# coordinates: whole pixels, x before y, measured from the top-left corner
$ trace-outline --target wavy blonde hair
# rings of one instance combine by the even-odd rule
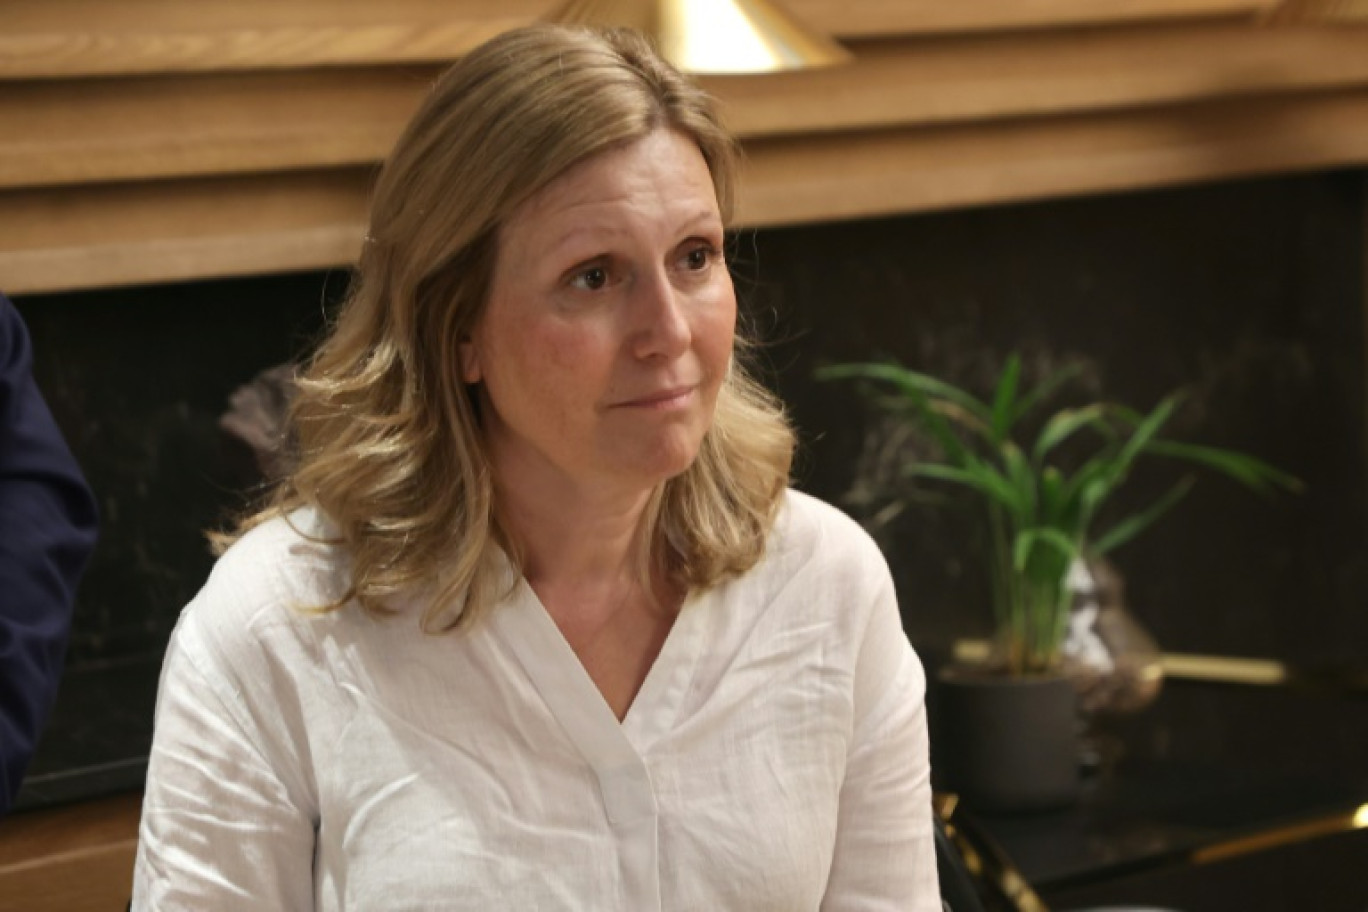
[[[666,63],[636,33],[539,25],[505,33],[471,52],[442,76],[405,130],[379,175],[372,202],[368,234],[348,296],[329,334],[300,376],[290,418],[298,459],[266,507],[219,541],[220,548],[257,523],[308,504],[329,517],[351,560],[351,589],[329,611],[354,598],[370,613],[386,613],[390,598],[418,587],[432,599],[421,620],[426,631],[450,630],[470,624],[497,596],[502,550],[518,562],[517,549],[498,520],[488,459],[471,390],[459,382],[457,346],[480,321],[491,282],[499,229],[519,205],[574,164],[666,126],[694,139],[708,164],[724,223],[732,218],[739,148],[719,122],[710,97]],[[648,506],[645,567],[661,570],[677,585],[706,588],[752,567],[761,556],[788,478],[794,440],[780,405],[734,358],[717,402],[714,420],[690,469],[660,485]]]

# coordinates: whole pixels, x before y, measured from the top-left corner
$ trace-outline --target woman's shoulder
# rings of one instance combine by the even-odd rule
[[[177,638],[189,645],[196,642],[229,661],[244,648],[259,650],[282,638],[298,640],[311,620],[318,618],[317,609],[334,604],[346,594],[350,578],[349,563],[330,523],[314,509],[303,508],[267,519],[245,533],[224,552],[214,566],[206,583],[183,611],[177,627]]]
[[[286,597],[303,598],[311,603],[321,596],[330,602],[344,593],[348,565],[345,549],[333,524],[315,508],[303,507],[265,520],[245,533],[225,551],[216,563],[206,587],[223,587],[251,600],[270,602]]]
[[[809,494],[793,489],[788,489],[775,529],[775,550],[781,553],[802,555],[805,559],[838,564],[852,564],[858,567],[883,566],[885,562],[882,552],[868,533],[859,523],[836,507]]]
[[[765,557],[753,572],[757,582],[780,591],[839,592],[858,601],[869,601],[891,585],[891,575],[883,553],[863,527],[836,507],[805,493],[789,489],[767,545]]]
[[[889,566],[874,541],[860,525],[837,508],[810,495],[790,489],[786,494],[762,560],[756,567],[719,592],[719,598],[737,609],[724,628],[743,638],[758,635],[757,643],[801,633],[798,641],[821,634],[831,655],[854,656],[862,633],[877,610],[896,603]]]

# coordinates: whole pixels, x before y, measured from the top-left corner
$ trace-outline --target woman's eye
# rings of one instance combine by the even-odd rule
[[[703,270],[713,262],[715,255],[714,248],[707,246],[701,246],[689,250],[685,256],[685,264],[688,269],[695,271]]]
[[[596,266],[584,269],[575,274],[571,281],[572,286],[583,290],[594,291],[603,288],[608,282],[608,272],[602,267]]]

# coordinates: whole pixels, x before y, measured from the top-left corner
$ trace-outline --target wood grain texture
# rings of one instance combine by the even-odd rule
[[[858,60],[850,67],[770,76],[713,78],[705,83],[722,101],[731,127],[744,137],[860,130],[1127,108],[1368,84],[1368,30],[1271,29],[1204,24],[875,42],[860,44]],[[49,80],[0,86],[0,188],[315,168],[376,162],[385,155],[440,68],[415,66],[88,80]]]
[[[31,78],[316,66],[323,65],[450,60],[498,32],[534,20],[548,8],[547,0],[462,0],[456,3],[439,0],[296,0],[189,3],[179,0],[8,0],[2,13],[5,27],[0,30],[0,78]]]
[[[1277,4],[1278,0],[1056,0],[969,0],[965,2],[930,0],[783,0],[785,6],[804,21],[838,36],[853,38],[859,37],[1044,28],[1076,25],[1222,17],[1247,18]]]
[[[1368,91],[1337,95],[1275,100],[1225,102],[1179,108],[867,134],[854,143],[848,136],[757,142],[749,148],[750,167],[743,185],[741,221],[756,226],[868,217],[1140,188],[1368,163]]]
[[[232,3],[188,3],[176,0],[9,0],[3,9],[4,28],[0,30],[0,79],[15,79],[450,60],[497,32],[539,18],[555,6],[554,0],[388,0],[383,4],[365,0],[238,0]],[[941,0],[789,0],[790,9],[811,25],[839,37],[856,38],[1216,17],[1246,18],[1271,5],[1274,0],[980,0],[956,4]]]
[[[71,192],[59,189],[0,192],[0,286],[13,293],[97,287],[186,279],[288,271],[346,264],[355,257],[361,243],[371,169],[347,169],[315,173],[275,174],[228,179],[152,182],[80,188]]]
[[[358,249],[371,177],[444,61],[487,34],[545,11],[554,0],[390,0],[242,0],[236,3],[186,4],[177,0],[9,0],[0,40],[0,265],[0,285],[13,293],[325,267],[347,263]],[[856,63],[824,71],[707,80],[752,156],[742,215],[753,226],[864,217],[1365,162],[1363,93],[1368,90],[1368,31],[1262,27],[1254,20],[1273,0],[983,0],[968,5],[925,0],[790,0],[794,9],[818,26],[855,39]]]
[[[379,161],[385,156],[436,75],[435,68],[386,68],[94,80],[44,81],[0,86],[0,122],[7,125],[0,137],[0,188],[314,168]]]
[[[123,909],[130,895],[142,796],[130,794],[52,810],[18,813],[0,823],[0,912],[107,912]]]
[[[751,141],[741,195],[740,224],[764,226],[859,218],[1172,185],[1290,171],[1368,164],[1368,89],[1313,96],[1229,101],[1179,107],[822,136],[781,137]],[[352,168],[323,172],[18,191],[0,192],[0,287],[19,293],[343,266],[353,261],[363,234],[370,169]]]
[[[1075,30],[971,37],[872,42],[856,46],[858,60],[846,67],[754,77],[714,77],[703,81],[722,100],[730,126],[744,136],[786,133],[827,132],[899,125],[920,125],[1195,102],[1223,98],[1368,84],[1368,29],[1269,29],[1254,25],[1205,24]]]

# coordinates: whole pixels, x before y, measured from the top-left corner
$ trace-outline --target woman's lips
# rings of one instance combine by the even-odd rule
[[[618,403],[615,407],[656,410],[668,410],[685,406],[689,403],[696,389],[695,385],[676,387],[638,397]]]

